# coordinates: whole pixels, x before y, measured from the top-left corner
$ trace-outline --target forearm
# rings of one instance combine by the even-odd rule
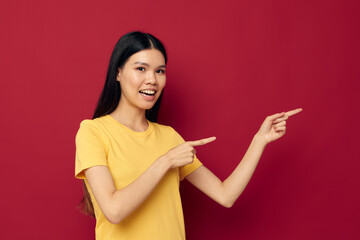
[[[194,154],[194,146],[203,145],[216,139],[212,138],[209,138],[196,141],[185,142],[171,149],[165,154],[158,158],[148,169],[129,185],[119,190],[115,189],[112,178],[108,169],[109,168],[104,168],[105,174],[101,174],[100,170],[97,174],[92,174],[91,168],[85,172],[86,177],[90,176],[92,184],[91,184],[96,191],[95,197],[102,211],[108,220],[113,223],[119,223],[143,203],[145,199],[149,196],[156,186],[167,172],[170,169],[184,166],[193,162]],[[104,189],[104,185],[109,188]]]
[[[303,110],[300,107],[299,109],[267,116],[260,128],[253,138],[249,147],[242,160],[228,178],[223,182],[214,175],[210,170],[203,166],[200,167],[186,177],[191,183],[210,197],[220,204],[226,207],[231,207],[246,187],[252,176],[263,152],[267,144],[280,138],[285,134],[285,127],[287,118]]]
[[[252,140],[249,147],[240,163],[238,165],[228,178],[222,183],[223,191],[226,201],[226,205],[230,207],[237,199],[243,191],[247,185],[251,178],[254,172],[262,154],[266,146],[266,144],[264,140],[256,135],[255,135]]]
[[[141,175],[137,179],[127,186],[121,189],[117,190],[112,194],[110,207],[107,211],[111,213],[112,222],[117,223],[126,217],[139,207],[151,193],[163,177],[167,172],[169,168],[169,164],[164,160],[166,159],[159,158]]]

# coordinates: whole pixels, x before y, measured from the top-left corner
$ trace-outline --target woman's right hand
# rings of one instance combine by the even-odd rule
[[[196,154],[196,150],[194,148],[195,146],[199,146],[204,145],[213,141],[216,140],[216,137],[209,137],[211,138],[200,139],[202,140],[191,141],[187,141],[171,149],[165,154],[160,157],[166,160],[170,165],[170,168],[180,167],[184,166],[193,162],[194,156]]]

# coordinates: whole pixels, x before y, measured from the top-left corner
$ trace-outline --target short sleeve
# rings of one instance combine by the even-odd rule
[[[75,170],[75,177],[81,179],[85,179],[84,170],[97,165],[108,166],[106,152],[106,147],[103,140],[100,135],[99,131],[95,125],[90,122],[93,120],[85,120],[81,122],[80,127],[76,135],[75,141],[76,145]]]
[[[189,164],[182,167],[179,167],[179,176],[180,180],[182,180],[188,175],[198,168],[203,165],[200,161],[195,154],[194,160],[193,162]],[[186,141],[181,137],[182,136],[178,133],[172,128],[172,129],[174,132],[176,139],[177,137],[178,145]]]
[[[195,155],[194,160],[192,163],[179,168],[179,172],[180,180],[182,180],[188,175],[198,168],[202,165],[203,165]]]

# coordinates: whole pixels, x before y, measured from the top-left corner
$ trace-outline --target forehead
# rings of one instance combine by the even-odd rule
[[[150,65],[158,66],[161,65],[165,65],[165,60],[163,55],[159,50],[155,49],[144,49],[134,54],[128,59],[128,63],[130,64],[134,64],[137,62],[141,62],[146,63]]]

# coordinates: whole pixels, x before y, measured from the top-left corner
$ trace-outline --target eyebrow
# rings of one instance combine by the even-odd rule
[[[147,66],[151,66],[147,63],[143,62],[136,62],[133,64],[138,64]],[[166,65],[161,65],[159,66],[157,67],[159,68],[166,68]]]

